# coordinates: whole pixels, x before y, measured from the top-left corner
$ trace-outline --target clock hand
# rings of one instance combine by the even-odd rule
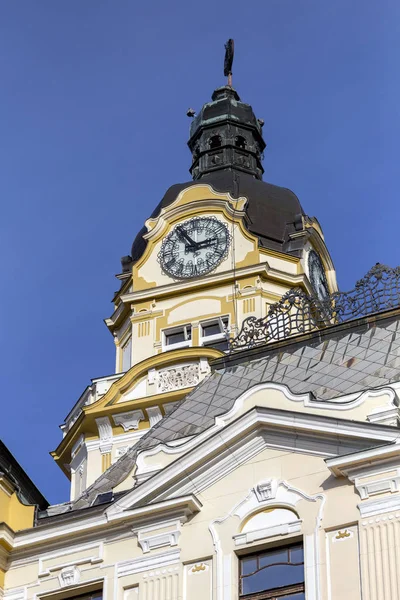
[[[189,236],[185,231],[184,229],[183,229],[179,226],[178,225],[176,229],[182,241],[184,241],[188,242],[188,243],[191,248],[195,248],[197,247],[197,243],[189,237]]]
[[[217,241],[216,239],[208,238],[208,239],[197,242],[197,248],[199,249],[206,248],[216,243]]]

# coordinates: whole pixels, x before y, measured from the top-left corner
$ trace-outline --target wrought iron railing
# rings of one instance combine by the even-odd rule
[[[240,350],[275,341],[279,341],[297,334],[308,333],[316,329],[343,322],[356,318],[394,308],[400,305],[400,267],[393,268],[377,263],[365,276],[356,283],[353,290],[346,292],[336,292],[332,294],[325,300],[321,301],[297,288],[289,290],[278,302],[270,306],[268,313],[264,318],[249,317],[244,320],[239,334],[234,338],[230,340],[230,351]]]

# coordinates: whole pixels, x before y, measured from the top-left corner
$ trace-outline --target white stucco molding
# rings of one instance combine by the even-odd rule
[[[297,513],[296,504],[303,499],[310,501],[315,502],[324,498],[323,494],[315,496],[310,496],[299,489],[291,486],[285,481],[274,479],[261,482],[254,487],[246,498],[235,510],[233,514],[239,517],[241,522],[246,521],[256,510],[265,509],[278,506],[291,509]],[[267,494],[260,495],[260,489],[265,490],[266,488],[271,491]]]
[[[259,502],[267,501],[276,497],[278,486],[278,481],[275,479],[270,479],[265,481],[261,482],[255,486],[254,491],[258,501]]]
[[[103,563],[104,547],[103,541],[99,543],[81,544],[72,546],[61,551],[55,551],[46,553],[39,556],[38,567],[38,576],[40,579],[49,576],[58,571],[61,571],[87,564],[92,565]],[[84,557],[79,559],[72,558],[75,554],[80,552],[84,553]],[[46,567],[47,560],[52,564]],[[18,565],[18,561],[14,564]]]
[[[76,566],[66,567],[66,568],[62,569],[59,575],[59,580],[61,588],[78,584],[80,581],[80,570]]]
[[[345,411],[353,409],[369,399],[387,394],[392,397],[395,393],[389,388],[384,388],[377,390],[369,390],[361,393],[348,395],[329,401],[318,402],[312,394],[294,394],[284,385],[268,382],[254,386],[238,397],[233,406],[226,414],[216,417],[214,425],[198,435],[192,437],[182,445],[160,444],[151,449],[139,453],[137,460],[137,475],[151,471],[157,471],[162,465],[161,454],[176,456],[187,452],[194,448],[237,419],[238,415],[246,409],[250,410],[256,404],[252,397],[259,392],[272,390],[280,392],[291,403],[302,404],[308,411],[300,413],[296,408],[296,414],[310,419],[318,419],[318,415],[313,413],[310,409],[323,409],[324,414],[329,410]],[[368,438],[371,434],[373,439],[383,439],[379,437],[375,437],[367,422],[358,422],[365,432],[361,435]],[[148,458],[156,456],[160,452],[160,462],[159,467],[153,463],[149,469],[146,463]],[[392,441],[396,433],[386,429],[385,441]],[[343,418],[343,433],[347,426]],[[267,396],[264,404],[268,404]],[[340,430],[339,422],[336,430]]]
[[[165,522],[134,530],[133,531],[137,537],[138,543],[142,549],[144,554],[157,549],[168,546],[177,546],[181,531],[180,532],[181,521],[180,520],[171,522]],[[170,525],[169,532],[161,531],[157,534],[157,529],[163,528],[164,529]],[[188,520],[184,517],[184,521]]]
[[[382,390],[377,390],[383,392],[383,404],[373,409],[367,416],[368,421],[398,427],[400,420],[400,413],[398,396],[394,389],[390,388],[385,388]]]
[[[83,434],[81,434],[73,445],[71,449],[71,458],[73,459],[77,453],[81,448],[84,444],[85,440],[85,438]]]
[[[250,410],[224,426],[220,422],[196,437],[179,446],[160,445],[153,449],[139,454],[137,459],[138,473],[146,470],[146,457],[155,455],[159,452],[172,455],[174,460],[162,468],[162,464],[159,465],[160,471],[127,494],[113,505],[110,510],[122,510],[149,497],[162,499],[166,489],[171,493],[171,481],[175,482],[174,494],[187,493],[177,487],[177,479],[183,481],[190,472],[192,479],[199,464],[205,465],[209,459],[223,452],[240,438],[244,441],[258,429],[267,431],[281,436],[274,446],[326,457],[330,452],[332,457],[337,455],[336,447],[327,452],[321,445],[321,437],[315,437],[315,443],[296,448],[287,441],[290,432],[296,431],[296,436],[303,436],[311,439],[315,436],[324,436],[326,440],[353,440],[358,439],[360,443],[366,439],[369,443],[392,442],[395,431],[390,427],[362,422],[352,421],[298,411],[294,412],[257,406],[253,406]],[[265,436],[265,447],[268,447],[268,436]],[[156,469],[157,465],[153,463],[152,468]]]
[[[290,522],[261,529],[244,533],[241,533],[234,536],[235,545],[240,546],[250,544],[256,541],[266,540],[269,538],[288,535],[301,532],[302,521],[298,519]]]
[[[301,531],[302,520],[298,519],[295,510],[298,500],[302,498],[300,495],[295,495],[282,486],[280,481],[276,479],[268,479],[257,484],[253,489],[254,495],[250,498],[236,511],[235,515],[240,517],[242,524],[246,523],[246,527],[240,526],[241,533],[234,536],[235,545],[237,546],[252,543],[256,541],[278,536],[283,536]],[[271,507],[277,508],[277,504],[281,508],[285,509],[286,519],[278,523],[274,523],[266,527],[256,529],[252,528],[248,529],[251,519],[262,511]]]
[[[244,208],[248,201],[244,196],[237,199],[233,198],[229,192],[217,192],[210,184],[200,183],[191,187],[189,191],[193,192],[197,188],[204,188],[208,189],[210,196],[203,199],[197,199],[189,203],[181,203],[181,200],[188,190],[185,189],[181,191],[173,202],[167,206],[162,208],[160,212],[156,218],[150,218],[146,220],[145,224],[148,231],[143,237],[148,240],[158,237],[170,221],[175,219],[180,216],[186,216],[189,207],[195,203],[197,209],[201,207],[205,207],[211,211],[216,208],[222,208],[226,210],[228,214],[236,219],[245,216]]]
[[[400,519],[400,494],[390,496],[386,496],[375,499],[362,502],[357,506],[360,512],[361,518],[370,520],[363,523],[363,525],[372,524],[371,517],[379,518],[376,516],[388,513],[396,512],[395,517]]]
[[[400,408],[394,405],[385,405],[373,410],[367,417],[369,421],[373,423],[377,423],[398,427],[400,423]]]
[[[153,406],[151,407],[147,407],[146,410],[148,417],[149,417],[150,427],[152,427],[157,423],[163,418],[162,415],[160,408],[157,406]]]
[[[141,437],[150,430],[147,428],[120,434],[113,436],[113,444],[123,444],[129,447],[134,444],[138,442]],[[100,447],[101,441],[96,439],[90,440],[84,442],[88,452],[97,451]]]
[[[136,559],[120,562],[116,564],[116,574],[118,578],[161,568],[163,569],[180,561],[180,549],[175,549],[164,553],[141,557]]]
[[[396,439],[393,443],[344,456],[326,459],[326,464],[335,477],[345,477],[353,483],[362,501],[358,506],[361,516],[367,517],[400,509],[400,439]],[[379,496],[375,500],[374,496]]]
[[[262,482],[248,492],[246,497],[233,506],[227,514],[213,520],[209,525],[209,530],[212,538],[216,556],[216,594],[217,600],[231,600],[232,594],[230,582],[231,564],[232,558],[231,554],[224,556],[222,544],[217,527],[232,517],[238,517],[241,523],[245,522],[249,516],[258,510],[262,510],[273,507],[289,507],[296,510],[296,504],[301,500],[306,500],[310,502],[319,502],[314,533],[306,536],[304,541],[305,549],[305,571],[308,600],[320,600],[320,561],[319,532],[323,516],[323,512],[326,498],[324,493],[311,496],[301,490],[290,485],[285,481],[272,479],[267,482]],[[268,488],[274,491],[268,499],[260,501],[260,496],[258,491],[260,487],[263,489]],[[297,531],[299,531],[298,524],[302,520],[297,520]],[[292,526],[296,527],[295,520]],[[266,532],[268,537],[270,532]],[[234,536],[235,541],[238,536]]]
[[[381,469],[373,474],[376,475],[375,479],[369,480],[365,478],[372,474],[370,470],[367,472],[358,472],[358,475],[354,474],[349,476],[350,481],[353,481],[356,488],[362,500],[368,499],[372,496],[388,493],[395,493],[400,491],[400,469],[399,467],[392,469],[388,465],[385,469]]]
[[[26,600],[27,598],[27,589],[25,586],[24,588],[20,588],[11,590],[5,592],[3,596],[4,600]]]
[[[225,424],[233,420],[237,414],[243,407],[248,399],[254,394],[260,391],[273,390],[281,392],[287,400],[297,403],[302,403],[305,408],[320,409],[325,412],[329,410],[347,411],[357,407],[367,401],[368,399],[383,396],[388,396],[393,402],[396,396],[393,390],[388,387],[340,396],[330,400],[319,401],[312,393],[298,394],[292,393],[286,385],[269,382],[265,382],[254,386],[238,397],[230,411],[216,418],[216,424],[220,423]]]
[[[107,509],[95,517],[90,515],[81,517],[78,521],[66,522],[61,521],[56,524],[20,531],[15,539],[14,548],[23,549],[28,548],[35,544],[43,544],[43,548],[47,548],[50,541],[65,538],[72,540],[82,539],[82,535],[103,530],[110,533],[114,524],[117,529],[123,523],[131,523],[137,527],[148,524],[149,520],[160,521],[160,519],[168,520],[179,518],[183,522],[201,510],[202,504],[194,494],[184,496],[122,511],[118,510],[110,514]],[[17,558],[12,564],[18,564]]]
[[[98,429],[100,439],[99,446],[101,454],[111,452],[112,447],[113,443],[113,438],[112,427],[108,417],[100,417],[95,419]]]
[[[204,286],[204,281],[195,279],[182,282],[174,281],[174,282],[148,289],[131,292],[121,295],[120,299],[124,303],[128,305],[139,301],[152,300],[162,297],[168,290],[173,289],[176,294],[184,293],[186,291],[199,289]],[[305,280],[304,274],[295,274],[283,273],[281,270],[272,268],[267,262],[254,265],[237,268],[235,271],[236,277],[259,276],[262,278],[272,278],[276,281],[289,282],[291,287],[300,286]],[[208,281],[210,286],[223,285],[227,283],[231,283],[233,272],[232,268],[227,270],[208,275]]]
[[[142,410],[136,410],[114,415],[112,415],[115,425],[121,425],[126,433],[130,430],[137,430],[139,427],[139,422],[144,419],[144,415]]]
[[[380,465],[387,465],[386,469],[393,468],[394,464],[400,463],[400,432],[397,431],[394,438],[384,445],[378,446],[343,456],[339,456],[331,458],[327,458],[325,462],[328,468],[335,477],[354,477],[373,466],[377,467]]]

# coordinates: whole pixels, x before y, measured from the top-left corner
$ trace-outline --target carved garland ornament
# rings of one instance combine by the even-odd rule
[[[198,363],[189,365],[180,366],[173,368],[158,371],[158,379],[157,386],[160,393],[197,385],[200,381],[200,368]]]

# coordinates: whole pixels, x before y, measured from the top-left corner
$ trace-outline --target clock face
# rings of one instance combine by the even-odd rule
[[[204,275],[214,270],[227,256],[230,240],[230,236],[226,225],[214,217],[197,217],[176,225],[163,241],[161,249],[158,255],[158,259],[164,272],[175,279],[188,279]]]
[[[308,257],[308,264],[309,276],[310,282],[316,295],[321,302],[327,300],[330,294],[324,268],[321,260],[318,254],[313,250],[311,250]]]

